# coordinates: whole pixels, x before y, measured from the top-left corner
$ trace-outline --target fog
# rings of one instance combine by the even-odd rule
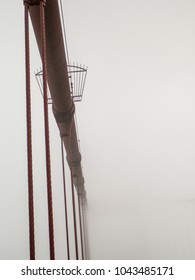
[[[195,35],[194,1],[186,0],[153,0],[143,1],[122,0],[90,1],[63,0],[63,4],[70,61],[88,65],[88,71],[83,101],[76,105],[84,177],[88,203],[87,212],[90,259],[195,259],[195,178],[194,174],[195,164]],[[0,125],[1,130],[0,161],[1,172],[0,181],[0,219],[1,223],[0,240],[0,259],[28,259],[28,231],[25,108],[24,41],[23,1],[7,2],[2,4],[0,15],[0,31],[2,43],[0,47],[1,80]],[[33,148],[34,170],[36,243],[38,259],[49,258],[47,223],[44,151],[42,98],[33,73],[41,65],[33,33],[31,31],[31,80],[33,119]],[[51,143],[52,160],[56,253],[56,259],[65,258],[65,247],[63,209],[61,183],[60,140],[54,119],[50,111]]]

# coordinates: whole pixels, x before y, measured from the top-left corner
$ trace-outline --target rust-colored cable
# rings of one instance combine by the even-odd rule
[[[73,218],[74,228],[75,250],[76,260],[78,260],[79,259],[78,248],[77,230],[76,213],[75,201],[74,188],[73,176],[72,167],[72,160],[71,147],[71,143],[69,138],[69,156],[70,154],[69,162],[71,178],[71,186],[72,198],[72,202]]]
[[[82,260],[84,260],[84,253],[83,238],[83,228],[81,214],[81,204],[79,190],[78,191],[78,205],[79,217],[80,233],[81,248]]]
[[[65,218],[66,232],[66,237],[67,253],[67,259],[70,260],[70,256],[69,241],[69,235],[68,220],[67,203],[66,189],[65,174],[64,158],[64,154],[63,141],[61,137],[61,146],[62,160],[62,164],[63,180],[64,197],[65,214]]]
[[[47,92],[47,83],[46,62],[46,48],[45,27],[45,0],[41,0],[40,3],[40,22],[42,50],[42,58],[43,80],[43,87],[44,107],[44,111],[45,133],[45,138],[46,158],[46,162],[47,184],[47,188],[48,208],[49,232],[50,254],[50,259],[53,260],[55,259],[55,255],[54,236],[53,215],[52,196],[51,174],[50,153],[49,131],[49,120],[48,113]]]
[[[29,232],[30,258],[31,260],[35,260],[35,248],[34,227],[34,210],[33,189],[33,174],[32,153],[32,141],[31,120],[31,106],[30,85],[30,58],[29,37],[29,24],[28,7],[28,3],[24,1],[25,21],[25,53],[26,75],[26,112],[27,134],[27,148],[28,170],[28,197],[29,219]]]

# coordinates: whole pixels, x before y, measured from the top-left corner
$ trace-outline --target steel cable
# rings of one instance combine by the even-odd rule
[[[44,113],[45,135],[45,140],[46,158],[46,162],[47,184],[47,188],[48,208],[48,212],[49,232],[50,255],[50,259],[53,260],[55,259],[55,254],[54,235],[53,216],[52,195],[51,174],[50,153],[49,131],[49,122],[47,96],[47,88],[46,57],[46,48],[45,27],[45,3],[44,0],[40,1],[40,22],[42,49],[42,58],[43,80],[43,86],[44,108]]]
[[[69,137],[69,156],[70,154],[69,162],[71,178],[71,184],[72,200],[72,204],[73,216],[74,232],[75,246],[75,250],[76,260],[80,259],[79,258],[78,249],[78,244],[77,231],[76,214],[75,200],[74,189],[73,175],[72,166],[72,161],[71,146],[71,142]],[[69,136],[70,138],[70,135]]]
[[[67,253],[67,259],[70,260],[70,256],[69,241],[69,235],[68,220],[67,203],[66,189],[65,174],[64,157],[64,153],[62,137],[61,138],[61,146],[62,160],[62,164],[63,180],[64,197],[65,214],[65,218],[66,232],[66,237]]]
[[[34,227],[34,209],[33,188],[33,174],[32,153],[32,131],[31,126],[32,128],[31,119],[31,106],[30,85],[30,57],[29,36],[29,24],[28,7],[28,3],[24,1],[25,19],[25,52],[26,74],[26,113],[27,135],[27,147],[28,169],[28,197],[29,219],[29,232],[30,254],[30,258],[31,260],[35,260],[35,248]]]
[[[82,260],[84,260],[84,251],[83,236],[83,228],[81,214],[81,204],[79,190],[78,191],[78,204],[79,218],[80,232],[81,248]]]

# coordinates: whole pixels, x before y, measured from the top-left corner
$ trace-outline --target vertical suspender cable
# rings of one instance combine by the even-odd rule
[[[64,157],[64,151],[62,137],[61,139],[61,146],[62,160],[62,164],[63,180],[64,194],[64,198],[65,214],[65,219],[66,231],[66,235],[67,251],[67,259],[70,260],[70,256],[69,241],[69,234],[68,221],[67,204],[66,188],[65,175]]]
[[[63,10],[62,1],[60,0],[60,4],[61,14],[62,20],[63,32],[64,36],[65,50],[66,58],[68,66],[70,62],[69,61],[69,57],[68,48],[67,39],[65,26],[64,15]]]
[[[32,154],[32,142],[31,121],[31,107],[30,86],[30,60],[29,39],[29,26],[28,7],[28,3],[24,0],[25,10],[25,47],[26,79],[26,112],[27,134],[27,146],[28,168],[28,197],[29,219],[29,232],[30,254],[30,258],[31,260],[35,260],[35,250],[34,231],[34,212],[33,191],[33,175]]]
[[[84,253],[83,238],[83,228],[82,224],[81,211],[81,204],[79,190],[78,191],[78,204],[79,218],[80,232],[81,248],[82,260],[84,260]]]
[[[50,255],[50,259],[53,260],[55,259],[54,237],[53,218],[52,196],[51,174],[50,155],[49,131],[49,120],[48,113],[47,92],[47,87],[46,66],[46,48],[45,27],[45,0],[41,0],[40,3],[40,22],[42,49],[42,58],[43,80],[43,87],[44,107],[44,111],[45,133],[45,138],[46,158],[46,162],[47,184],[47,188],[48,208],[49,230]]]
[[[82,208],[82,212],[83,228],[83,235],[84,239],[85,253],[85,259],[88,260],[89,260],[88,244],[87,229],[86,216],[85,210],[86,212],[86,210],[83,206]]]
[[[69,138],[69,151],[70,157],[69,162],[70,166],[71,182],[72,201],[73,217],[74,229],[75,245],[75,250],[76,260],[80,259],[79,258],[78,251],[78,245],[77,232],[76,215],[75,199],[74,190],[73,176],[72,167],[72,162],[71,147],[71,143]]]
[[[74,190],[72,174],[72,160],[70,161],[71,167],[70,166],[71,172],[71,179],[72,191],[72,195],[73,213],[74,224],[75,240],[75,245],[76,257],[78,260],[78,247],[77,236],[76,219],[75,203],[74,198]],[[63,12],[62,1],[60,0],[60,4],[62,19],[63,29],[65,45],[66,55],[67,63],[69,66],[69,57],[67,41],[65,27],[64,15]],[[78,201],[79,217],[80,229],[81,241],[81,245],[82,259],[84,259],[83,243],[82,230],[81,213],[80,205],[80,201],[79,194],[78,195]]]

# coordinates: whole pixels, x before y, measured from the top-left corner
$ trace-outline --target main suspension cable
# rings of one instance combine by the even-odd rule
[[[28,170],[28,197],[29,219],[29,232],[30,258],[31,260],[35,260],[35,248],[34,227],[34,209],[33,188],[33,173],[32,152],[32,135],[31,126],[32,128],[31,119],[31,103],[30,82],[30,57],[29,36],[29,27],[28,4],[25,0],[24,2],[25,22],[25,53],[26,75],[26,113],[27,135],[27,148]]]

